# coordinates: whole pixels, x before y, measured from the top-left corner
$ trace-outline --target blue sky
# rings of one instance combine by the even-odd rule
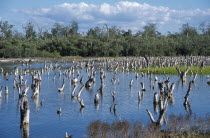
[[[14,24],[16,29],[21,30],[23,25],[30,21],[37,25],[47,29],[53,25],[56,21],[64,25],[68,25],[71,21],[76,20],[79,24],[80,32],[86,32],[90,28],[97,26],[101,26],[102,27],[105,23],[109,26],[118,26],[126,30],[129,29],[133,30],[135,32],[139,30],[148,23],[156,23],[159,31],[165,33],[168,31],[175,32],[179,32],[182,24],[188,23],[192,26],[197,27],[201,22],[210,23],[210,0],[135,0],[131,1],[129,0],[125,1],[119,0],[0,0],[0,20],[4,21],[8,20],[10,24]]]

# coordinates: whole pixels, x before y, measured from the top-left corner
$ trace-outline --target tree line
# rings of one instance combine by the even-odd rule
[[[10,25],[8,21],[0,21],[0,58],[9,58],[32,57],[50,57],[71,56],[94,57],[106,57],[129,56],[143,56],[147,55],[152,56],[167,56],[190,55],[199,55],[210,56],[210,24],[202,23],[197,28],[191,26],[187,23],[182,25],[179,32],[175,33],[168,32],[165,36],[157,31],[157,25],[152,23],[146,25],[136,33],[134,33],[130,30],[124,30],[116,26],[109,26],[106,24],[102,27],[91,28],[85,33],[78,33],[79,26],[77,22],[73,21],[69,25],[65,26],[59,23],[55,23],[52,28],[48,29],[39,26],[29,21],[23,28],[24,31],[20,32],[14,29],[14,25]]]

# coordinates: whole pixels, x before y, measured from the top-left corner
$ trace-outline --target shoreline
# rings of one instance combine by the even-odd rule
[[[61,62],[72,62],[76,60],[79,61],[87,61],[91,59],[93,60],[108,59],[126,58],[130,58],[128,57],[71,57],[67,58],[69,57],[52,58],[34,57],[36,58],[0,58],[0,63],[13,62],[46,62],[44,61],[49,62],[56,62],[54,61]],[[191,56],[194,57],[206,57],[207,64],[210,64],[210,56]],[[136,56],[132,56],[130,57],[137,58],[142,56],[134,57]],[[183,56],[173,56],[176,57],[185,57]]]
[[[83,58],[71,58],[67,59],[63,58],[6,58],[4,59],[0,59],[0,63],[13,62],[46,62],[44,61],[51,62],[56,61],[60,62],[65,61],[72,61],[76,59],[85,59]]]

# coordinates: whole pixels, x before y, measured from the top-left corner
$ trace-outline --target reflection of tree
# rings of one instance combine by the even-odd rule
[[[21,131],[21,137],[24,138],[29,138],[29,132],[30,128],[29,130],[29,124],[24,124],[26,125],[20,125]]]
[[[40,104],[39,99],[39,95],[37,95],[33,98],[35,105],[36,111],[38,111]]]
[[[168,101],[168,97],[160,96],[160,102],[159,100],[160,108],[159,116],[157,120],[155,120],[152,114],[149,110],[146,110],[149,116],[151,121],[157,125],[162,125],[163,123],[164,117],[166,113],[167,105]]]
[[[188,100],[190,92],[191,92],[192,82],[192,80],[191,82],[190,80],[189,87],[186,94],[184,98],[185,100],[183,104],[184,106],[186,111],[191,113],[192,111],[190,103]]]
[[[184,105],[186,112],[190,113],[191,115],[192,113],[192,108],[190,102],[189,104],[189,101],[187,105]]]
[[[172,105],[174,105],[174,97],[173,96],[169,98],[168,99],[168,103]]]
[[[25,94],[23,93],[20,100],[20,125],[22,136],[24,138],[28,138],[29,136],[29,116],[30,112],[29,103],[27,98]]]

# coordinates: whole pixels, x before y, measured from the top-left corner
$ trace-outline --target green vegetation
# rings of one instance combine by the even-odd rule
[[[62,59],[72,59],[77,58],[75,59],[82,58],[81,56],[63,56]]]
[[[173,34],[169,32],[163,35],[159,32],[157,30],[156,24],[148,24],[142,28],[139,28],[140,32],[134,33],[130,30],[124,30],[118,27],[114,26],[97,27],[89,29],[86,33],[78,33],[79,26],[77,22],[72,22],[67,26],[57,23],[55,23],[53,27],[47,29],[41,26],[35,25],[30,22],[23,26],[23,32],[19,32],[14,29],[14,25],[10,25],[7,21],[0,21],[0,58],[11,58],[34,57],[54,57],[56,58],[66,56],[98,57],[108,57],[131,56],[164,56],[187,55],[203,55],[207,56],[210,55],[210,24],[206,24],[202,23],[198,28],[193,27],[188,24],[183,24],[179,33],[175,33]]]
[[[148,68],[144,69],[136,70],[136,72],[149,72],[147,71],[154,73],[152,74],[164,75],[162,74],[173,75],[178,75],[178,73],[176,69],[176,67],[165,67],[157,68],[151,67],[153,68]],[[194,67],[190,67],[190,71],[186,74],[188,75],[192,75],[192,71],[194,73],[198,71],[198,75],[205,75],[210,74],[210,67],[205,67],[201,69],[202,68],[198,67],[192,66]],[[179,67],[180,69],[180,71],[184,71],[188,68],[184,66]]]

